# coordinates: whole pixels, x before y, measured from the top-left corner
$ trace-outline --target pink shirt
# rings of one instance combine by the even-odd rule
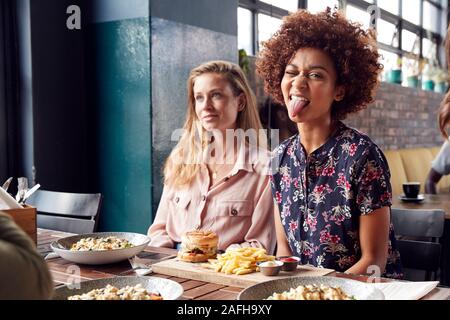
[[[210,180],[206,165],[202,165],[198,175],[190,186],[180,189],[176,189],[165,186],[153,224],[149,227],[148,234],[151,239],[150,246],[173,247],[176,242],[181,242],[181,237],[184,232],[198,229],[211,230],[217,233],[219,240],[218,249],[224,250],[231,245],[259,247],[264,247],[269,254],[273,253],[276,241],[273,213],[273,200],[270,187],[268,172],[269,156],[268,152],[260,153],[254,161],[247,161],[250,152],[249,148],[241,148],[238,155],[238,160],[229,174],[209,190]],[[253,147],[250,151],[256,151]],[[245,149],[245,153],[241,150]]]

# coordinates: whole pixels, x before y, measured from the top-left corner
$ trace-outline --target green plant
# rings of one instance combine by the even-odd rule
[[[239,52],[239,65],[246,75],[248,75],[249,69],[249,64],[250,62],[247,54],[245,50],[246,49],[240,49]]]
[[[448,78],[447,71],[441,68],[436,68],[432,76],[432,80],[436,83],[446,82]]]

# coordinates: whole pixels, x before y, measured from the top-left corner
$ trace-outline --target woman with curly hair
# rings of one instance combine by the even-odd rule
[[[450,149],[449,136],[447,132],[447,128],[450,124],[450,91],[447,93],[442,101],[438,111],[438,123],[440,131],[445,140],[445,141],[436,157],[433,161],[425,183],[425,192],[429,194],[437,194],[437,185],[443,176],[450,174]],[[448,66],[450,72],[450,26],[447,31],[446,42],[446,55]]]
[[[377,273],[398,278],[402,276],[399,255],[396,249],[394,232],[390,219],[391,194],[390,174],[387,162],[381,150],[369,137],[341,122],[348,114],[363,109],[374,100],[374,93],[379,83],[378,76],[383,67],[378,62],[379,56],[376,45],[376,40],[371,31],[364,31],[359,24],[350,23],[340,12],[328,10],[314,15],[304,9],[285,17],[282,25],[272,38],[265,42],[257,62],[257,70],[264,80],[266,92],[278,102],[286,106],[291,120],[297,123],[298,134],[286,140],[275,150],[272,165],[271,185],[276,204],[275,217],[277,237],[277,255],[295,255],[301,258],[301,263],[357,274]]]

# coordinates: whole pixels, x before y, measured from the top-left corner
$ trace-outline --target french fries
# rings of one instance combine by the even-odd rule
[[[245,248],[237,248],[227,249],[225,253],[218,256],[216,260],[209,260],[209,263],[202,264],[203,267],[211,269],[217,272],[221,272],[227,274],[234,274],[239,275],[248,274],[257,271],[257,262],[267,261],[276,259],[271,255],[267,255],[266,250],[262,248],[247,247]]]

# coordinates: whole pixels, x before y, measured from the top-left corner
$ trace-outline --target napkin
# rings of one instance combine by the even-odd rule
[[[378,283],[374,283],[370,284],[383,292],[386,300],[418,300],[427,294],[435,288],[439,283],[438,281],[426,281],[422,282],[400,282]]]
[[[0,210],[4,210],[13,209],[23,208],[13,197],[2,188],[0,186]]]

